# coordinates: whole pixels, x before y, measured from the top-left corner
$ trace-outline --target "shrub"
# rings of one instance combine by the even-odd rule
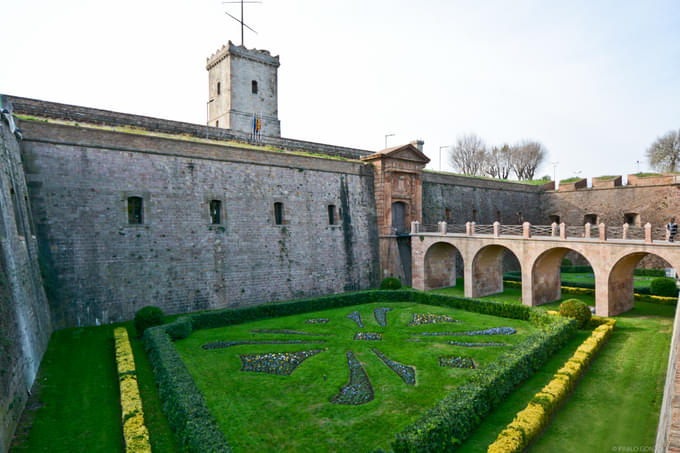
[[[155,375],[159,394],[163,403],[163,409],[170,425],[179,437],[182,447],[182,451],[195,452],[202,452],[229,453],[231,449],[216,420],[208,408],[202,395],[174,346],[170,337],[167,332],[175,324],[187,323],[181,319],[189,319],[183,317],[166,326],[153,327],[147,330],[144,336],[144,345]],[[190,327],[192,322],[187,322]]]
[[[380,289],[383,290],[397,290],[401,288],[402,286],[401,281],[397,278],[391,276],[382,280],[380,284]]]
[[[678,294],[678,289],[676,285],[675,279],[664,277],[653,279],[650,285],[650,293],[653,295],[667,297],[676,297]]]
[[[499,404],[506,395],[543,365],[553,353],[562,347],[575,331],[575,321],[558,318],[538,333],[530,336],[513,350],[502,355],[497,361],[477,370],[472,376],[469,383],[463,385],[447,395],[433,408],[428,411],[420,418],[397,434],[392,444],[394,452],[424,452],[451,451],[466,439],[493,407]]]
[[[564,401],[589,363],[597,352],[613,332],[615,320],[599,318],[603,323],[595,328],[590,337],[584,341],[573,355],[558,372],[554,375],[552,380],[539,392],[534,396],[525,409],[519,412],[510,424],[500,433],[495,442],[489,446],[487,453],[520,453],[524,450],[550,421],[550,416],[560,403]]]
[[[151,449],[148,430],[144,423],[144,417],[141,398],[139,393],[134,358],[126,329],[118,326],[114,331],[116,361],[120,391],[123,433],[126,451],[138,453],[151,453]]]
[[[559,309],[560,315],[576,319],[579,328],[582,328],[590,321],[592,314],[589,307],[583,302],[577,299],[569,299],[562,302]]]
[[[146,306],[135,313],[134,324],[138,336],[142,337],[147,328],[164,324],[164,314],[160,308],[153,306]]]
[[[572,266],[572,264],[573,264],[571,260],[567,258],[564,258],[561,263],[561,266]]]
[[[636,268],[634,271],[634,275],[638,276],[661,277],[665,277],[665,270],[663,269],[654,269]]]

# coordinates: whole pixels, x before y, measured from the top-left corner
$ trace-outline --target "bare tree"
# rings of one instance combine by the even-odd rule
[[[525,140],[517,145],[513,146],[511,153],[511,166],[516,175],[519,180],[532,180],[537,169],[545,159],[547,155],[547,151],[541,143],[534,141]]]
[[[483,171],[486,152],[485,145],[482,139],[475,134],[466,134],[457,138],[456,143],[451,149],[449,156],[450,163],[456,170],[465,175],[480,175]]]
[[[658,171],[666,171],[673,172],[677,170],[680,163],[680,129],[676,131],[671,131],[659,138],[647,149],[646,154],[650,167]]]
[[[512,155],[510,146],[508,144],[504,144],[500,147],[494,147],[486,153],[485,157],[486,157],[483,172],[489,176],[496,178],[507,179],[512,167]]]

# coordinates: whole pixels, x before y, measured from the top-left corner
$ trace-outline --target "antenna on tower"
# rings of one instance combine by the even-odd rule
[[[247,28],[257,34],[257,32],[252,28],[244,23],[244,3],[262,3],[262,1],[249,1],[240,0],[236,1],[223,1],[222,4],[229,4],[240,3],[241,7],[241,18],[240,20],[236,17],[232,15],[225,11],[228,16],[240,23],[241,27],[241,46],[244,46],[244,27]]]

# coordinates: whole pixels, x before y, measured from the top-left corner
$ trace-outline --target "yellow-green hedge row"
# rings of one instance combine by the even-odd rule
[[[634,297],[636,301],[640,301],[665,305],[675,305],[678,299],[675,297],[668,297],[644,294],[634,293]],[[562,286],[561,289],[563,294],[578,295],[595,295],[595,290],[590,288],[585,288]],[[508,280],[504,280],[504,287],[521,287],[521,282]]]
[[[119,380],[121,400],[123,432],[127,453],[151,453],[148,431],[144,423],[142,403],[138,387],[134,358],[126,329],[121,327],[114,329],[116,360]]]
[[[547,425],[551,414],[566,397],[573,388],[579,378],[596,353],[612,333],[615,325],[615,319],[594,317],[594,322],[602,322],[593,332],[579,347],[572,356],[541,391],[534,396],[525,409],[519,412],[511,423],[500,433],[495,442],[488,447],[487,453],[520,453],[541,431]]]

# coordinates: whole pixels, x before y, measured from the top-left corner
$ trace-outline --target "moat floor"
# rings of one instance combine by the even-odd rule
[[[616,332],[594,361],[565,405],[559,409],[551,424],[528,451],[544,453],[558,451],[591,452],[611,451],[615,448],[640,448],[653,445],[660,407],[675,307],[663,306],[638,302],[633,310],[617,317]],[[123,452],[112,334],[114,325],[61,330],[54,333],[42,364],[31,401],[24,415],[11,452]],[[534,376],[519,388],[488,417],[458,452],[484,452],[501,430],[528,401],[549,379],[588,334],[580,331],[575,338],[560,351]],[[146,418],[154,451],[167,452],[180,451],[160,407],[152,374],[140,341],[134,339],[134,328],[127,322],[133,346]],[[520,289],[509,289],[502,294],[487,297],[509,303],[519,303]],[[463,290],[460,286],[441,291],[456,295]],[[391,378],[389,369],[376,362],[375,366]],[[578,296],[586,303],[593,304],[592,297]],[[556,304],[549,304],[546,308],[556,308]]]

